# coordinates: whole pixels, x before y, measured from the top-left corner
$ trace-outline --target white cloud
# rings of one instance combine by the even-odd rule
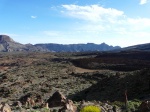
[[[108,31],[109,30],[114,31],[114,29],[121,29],[119,28],[126,30],[132,30],[130,31],[136,30],[134,31],[140,30],[144,30],[150,28],[150,19],[148,18],[131,18],[126,16],[123,11],[118,10],[110,8],[104,8],[100,6],[96,5],[87,6],[69,5],[62,5],[64,9],[62,13],[70,17],[76,18],[78,19],[87,21],[86,24],[82,25],[83,26],[79,28],[80,30],[84,29],[91,30]]]
[[[149,0],[140,0],[140,5],[146,4],[148,1]]]
[[[38,17],[36,16],[31,16],[32,19],[36,19]]]
[[[114,19],[121,17],[123,17],[123,12],[112,8],[104,8],[97,5],[84,6],[72,5],[62,5],[62,7],[66,10],[61,12],[66,14],[66,15],[80,19],[86,20],[88,21],[97,22],[105,20],[108,20],[113,22]]]
[[[68,17],[76,18],[85,22],[83,22],[74,28],[76,31],[80,32],[80,36],[81,34],[83,38],[86,37],[90,38],[91,36],[91,41],[96,43],[99,42],[99,43],[104,41],[105,42],[109,44],[114,43],[115,43],[115,45],[127,46],[130,45],[143,43],[150,42],[150,18],[142,18],[140,17],[136,18],[132,18],[125,15],[124,12],[116,9],[110,8],[104,8],[98,5],[83,6],[75,5],[62,5],[63,9],[61,13]]]

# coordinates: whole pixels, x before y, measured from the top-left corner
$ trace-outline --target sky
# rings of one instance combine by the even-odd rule
[[[0,0],[0,34],[8,35],[16,41],[20,43],[25,44],[32,43],[30,44],[45,43],[72,44],[85,43],[93,43],[98,44],[105,43],[110,45],[117,46],[125,47],[134,45],[139,44],[150,43],[150,0]]]

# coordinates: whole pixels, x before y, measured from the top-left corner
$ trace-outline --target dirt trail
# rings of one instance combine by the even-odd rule
[[[73,66],[72,68],[75,73],[83,73],[88,72],[89,73],[102,71],[107,71],[105,70],[93,70],[81,68]]]

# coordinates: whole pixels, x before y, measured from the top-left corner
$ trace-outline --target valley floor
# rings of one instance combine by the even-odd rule
[[[109,57],[105,55],[105,59],[101,54],[90,55],[83,54],[79,55],[79,53],[61,53],[27,52],[18,52],[14,53],[0,53],[0,94],[1,102],[8,102],[10,105],[17,101],[21,101],[21,98],[29,94],[35,96],[39,96],[45,103],[57,90],[64,94],[67,98],[71,99],[76,102],[84,100],[87,101],[95,101],[93,100],[105,102],[105,101],[116,102],[114,101],[124,102],[124,97],[125,99],[124,93],[127,88],[128,91],[128,99],[133,100],[137,99],[138,101],[148,99],[150,98],[150,74],[149,65],[150,59],[141,59],[138,57],[136,61],[135,57],[134,59],[127,57],[131,62],[125,63],[121,60],[126,60],[126,57],[119,58],[114,56],[109,55]],[[120,63],[113,61],[121,59]],[[137,66],[137,61],[138,59],[140,63]],[[133,69],[128,69],[128,63],[131,68]],[[145,66],[140,69],[138,68],[141,66]]]

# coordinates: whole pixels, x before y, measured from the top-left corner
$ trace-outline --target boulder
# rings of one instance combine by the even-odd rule
[[[58,91],[56,91],[47,101],[49,107],[54,107],[63,106],[65,104],[66,98],[63,94]]]
[[[6,103],[2,102],[1,104],[0,102],[0,112],[11,112],[11,110],[10,106]]]
[[[77,112],[77,107],[74,105],[72,100],[67,100],[63,107],[60,109],[59,108],[59,112]]]

